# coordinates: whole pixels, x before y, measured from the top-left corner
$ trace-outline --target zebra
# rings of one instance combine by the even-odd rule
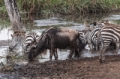
[[[40,36],[35,32],[30,32],[26,34],[25,33],[23,39],[19,38],[19,39],[14,39],[20,41],[21,39],[21,43],[22,49],[23,51],[21,52],[27,53],[31,47],[32,46],[37,44],[37,42],[40,38]],[[18,46],[20,46],[18,42],[14,42],[14,40],[10,46],[9,47],[10,52],[11,51],[15,51],[16,50]],[[11,35],[12,39],[13,39],[15,35],[17,35],[19,37],[17,34],[12,34]],[[21,33],[20,32],[20,34],[21,34]]]
[[[100,38],[101,46],[99,59],[100,63],[103,63],[105,61],[105,57],[104,54],[106,50],[109,46],[111,42],[115,43],[116,47],[115,53],[117,54],[119,49],[120,44],[119,46],[120,40],[120,26],[113,24],[108,23],[104,25],[106,26],[104,27],[100,30],[99,40]]]
[[[92,22],[94,23],[89,23],[91,24],[86,26],[88,26],[85,30],[79,31],[79,35],[80,37],[79,38],[83,40],[81,41],[85,42],[83,43],[87,45],[88,44],[91,50],[93,47],[96,47],[97,41],[97,33],[100,29],[101,28],[96,28],[97,24],[96,22]],[[85,24],[84,23],[84,25],[85,25]]]
[[[78,31],[79,33],[79,39],[81,39],[84,44],[86,44],[86,40],[84,39],[85,35],[86,34],[82,31]]]
[[[26,53],[30,50],[31,46],[36,45],[38,41],[40,38],[40,36],[35,32],[30,32],[26,34],[25,37],[23,44],[24,42],[23,46],[24,44],[24,52]]]
[[[88,45],[90,48],[90,50],[99,50],[99,46],[100,42],[99,43],[98,35],[101,29],[102,28],[95,28],[95,29],[91,31],[90,35],[88,37]]]
[[[88,33],[87,34],[83,31],[79,31],[79,39],[81,39],[84,44],[87,45],[88,43],[88,45],[91,51],[92,50],[94,49],[97,50],[99,49],[99,44],[98,35],[100,31],[100,28],[95,28],[95,29]]]
[[[91,51],[92,50],[99,50],[99,47],[100,43],[98,35],[99,35],[101,29],[104,25],[104,23],[102,22],[97,22],[99,23],[94,22],[90,24],[90,26],[94,26],[94,28],[90,31],[88,31],[88,32],[85,36],[86,39],[89,47]]]

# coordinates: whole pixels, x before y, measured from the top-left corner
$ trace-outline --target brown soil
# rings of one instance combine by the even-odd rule
[[[90,58],[77,59],[65,60],[51,61],[53,62],[48,61],[44,63],[32,62],[31,62],[25,66],[22,67],[15,70],[14,72],[14,76],[18,76],[19,77],[15,77],[15,78],[26,79],[120,79],[120,55],[116,55],[118,56],[106,56],[106,62],[101,64],[102,63],[99,63],[98,57]],[[16,75],[15,74],[16,72]]]

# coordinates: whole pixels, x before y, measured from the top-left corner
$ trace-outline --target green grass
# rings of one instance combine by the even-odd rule
[[[17,0],[17,3],[21,13],[24,14],[24,13],[33,14],[51,14],[56,13],[65,15],[74,14],[81,14],[86,13],[84,14],[97,13],[105,13],[113,11],[119,11],[120,9],[120,0]],[[2,13],[2,15],[6,14],[5,6],[4,4],[4,0],[0,0],[0,16]]]

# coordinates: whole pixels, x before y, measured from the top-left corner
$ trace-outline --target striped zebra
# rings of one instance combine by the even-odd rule
[[[86,44],[85,35],[86,34],[82,31],[79,31],[79,39],[81,39],[81,41],[85,44]]]
[[[14,52],[21,50],[23,51],[20,51],[26,53],[32,48],[30,47],[36,45],[38,40],[39,40],[40,36],[38,35],[36,35],[38,34],[34,32],[30,32],[26,34],[24,34],[23,38],[20,37],[22,33],[15,34],[17,33],[11,34],[12,40],[13,38],[11,45],[10,43],[9,50],[12,51],[16,51]],[[21,45],[21,48],[18,49],[18,47],[20,47]],[[21,43],[18,43],[19,40]],[[14,37],[16,36],[19,38]]]
[[[24,46],[24,52],[28,52],[30,50],[31,46],[36,45],[38,41],[40,38],[40,36],[35,32],[31,32],[25,35]]]
[[[90,32],[86,34],[84,33],[86,32],[80,31],[79,32],[79,37],[85,45],[87,45],[87,43],[91,51],[92,50],[98,50],[99,48],[99,44],[98,35],[101,29],[100,28],[96,28]]]
[[[100,40],[99,42],[99,37],[98,36],[102,27],[104,27],[104,23],[100,22],[102,23],[97,23],[95,28],[91,31],[88,37],[88,44],[91,50],[99,50]]]
[[[90,50],[99,50],[99,45],[100,43],[98,39],[98,35],[101,29],[102,28],[95,28],[95,29],[91,31],[90,35],[88,37],[88,44],[90,48]]]
[[[120,44],[119,46],[120,40],[120,26],[113,24],[108,23],[104,25],[106,26],[102,28],[100,32],[100,35],[99,35],[101,43],[100,56],[99,57],[100,63],[103,63],[105,61],[105,57],[104,54],[107,48],[109,47],[110,43],[113,43],[111,42],[115,43],[116,47],[116,51],[115,52],[117,55],[119,48]]]
[[[99,25],[95,22],[91,23],[90,22],[90,26],[89,24],[88,26],[85,30],[79,31],[80,39],[83,39],[81,40],[85,43],[83,44],[88,44],[91,50],[94,49],[92,48],[98,49],[97,45],[98,47],[97,43],[98,43],[97,39],[98,41],[97,35],[101,28],[100,29],[100,25]],[[85,24],[84,23],[84,25],[85,25]],[[96,28],[96,26],[97,26],[97,27]]]

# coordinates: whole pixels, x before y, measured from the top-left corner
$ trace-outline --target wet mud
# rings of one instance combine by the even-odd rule
[[[59,61],[49,61],[42,63],[40,63],[36,61],[30,62],[26,65],[19,68],[11,72],[7,71],[8,72],[3,72],[1,73],[5,73],[9,74],[9,77],[6,78],[10,78],[10,76],[15,76],[14,77],[13,79],[43,79],[119,79],[120,77],[119,72],[120,74],[120,55],[114,55],[112,56],[106,56],[106,62],[101,64],[100,62],[99,64],[99,60],[98,57],[87,58],[77,59],[57,60]]]

